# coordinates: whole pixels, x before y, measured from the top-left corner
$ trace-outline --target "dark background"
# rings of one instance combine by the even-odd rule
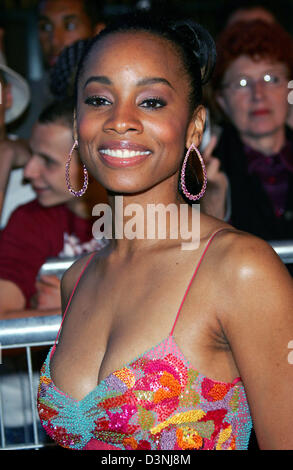
[[[42,64],[37,35],[37,27],[35,10],[38,0],[0,0],[0,25],[5,26],[5,45],[7,64],[28,79],[38,79],[42,73]],[[263,1],[208,0],[152,0],[152,4],[157,10],[156,14],[164,21],[167,13],[177,19],[187,17],[191,17],[206,27],[215,39],[224,26],[230,14],[237,8],[243,6],[262,5],[272,11],[278,21],[293,35],[293,0]],[[105,14],[109,18],[114,14],[132,9],[138,3],[145,3],[141,0],[104,0]]]

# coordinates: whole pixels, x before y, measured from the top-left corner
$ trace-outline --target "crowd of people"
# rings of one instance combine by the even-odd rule
[[[95,187],[95,194],[91,191],[93,200],[88,195],[78,201],[67,191],[64,176],[63,160],[72,146],[72,134],[73,104],[65,100],[70,98],[70,93],[65,90],[61,98],[63,105],[58,103],[61,96],[55,97],[50,90],[50,76],[54,65],[62,50],[72,43],[95,35],[103,25],[101,5],[94,1],[47,0],[39,2],[38,10],[39,20],[39,38],[43,54],[45,73],[40,82],[31,84],[30,102],[26,96],[26,101],[13,118],[17,118],[28,105],[29,109],[23,125],[27,130],[24,138],[17,139],[6,136],[4,118],[2,123],[3,133],[1,155],[2,200],[7,200],[1,235],[2,271],[0,275],[1,297],[0,316],[4,319],[7,312],[19,315],[40,315],[39,306],[45,311],[45,304],[35,300],[45,296],[50,299],[50,309],[52,314],[60,311],[60,306],[59,285],[55,276],[37,278],[39,270],[47,259],[62,256],[75,256],[82,253],[84,249],[92,250],[93,245],[91,209],[96,202],[106,201],[106,194],[102,187]],[[42,111],[45,115],[44,130],[40,138],[36,137],[35,130],[42,122]],[[40,232],[34,234],[29,227],[29,219],[33,228],[37,219]],[[50,130],[56,122],[60,124],[57,133],[48,134]],[[15,260],[24,270],[15,269]],[[62,136],[67,128],[68,137],[67,141]],[[68,76],[74,71],[68,68],[67,72]],[[60,232],[56,231],[57,219]],[[41,211],[45,218],[41,223]],[[26,227],[25,233],[19,228]],[[22,203],[28,203],[20,206],[20,196]],[[75,186],[79,181],[76,176]],[[6,97],[8,92],[3,88]],[[17,171],[17,181],[14,175]],[[72,206],[78,206],[77,211]],[[70,217],[78,216],[76,220]],[[16,96],[13,103],[18,101]],[[44,235],[48,236],[45,242]],[[22,128],[19,133],[23,135]]]
[[[272,354],[278,357],[281,343],[292,326],[292,308],[288,304],[292,291],[292,265],[285,266],[270,253],[265,242],[293,239],[293,116],[288,99],[288,83],[293,77],[293,38],[267,9],[259,7],[235,10],[213,45],[200,27],[194,33],[192,20],[184,22],[197,38],[196,65],[187,65],[189,52],[169,30],[150,25],[108,26],[102,3],[94,0],[40,0],[38,7],[39,38],[43,56],[45,73],[39,82],[29,83],[6,64],[5,49],[1,48],[0,79],[2,97],[0,109],[0,321],[14,318],[54,315],[69,310],[58,345],[54,345],[43,367],[38,402],[40,418],[49,436],[65,447],[88,449],[149,449],[154,448],[171,449],[247,448],[251,429],[251,414],[259,445],[264,448],[290,448],[293,444],[288,435],[292,404],[278,412],[283,419],[276,431],[263,410],[273,397],[274,370],[283,379],[287,373],[286,365],[278,369]],[[199,253],[215,238],[199,274],[197,287],[193,288],[176,328],[179,340],[171,344],[172,334],[159,345],[175,357],[162,373],[175,383],[184,368],[188,377],[196,372],[184,358],[196,356],[195,365],[204,373],[194,385],[203,415],[197,417],[192,425],[182,421],[173,429],[172,413],[193,413],[194,404],[185,399],[179,404],[143,405],[150,397],[141,399],[137,418],[126,395],[131,379],[135,387],[143,376],[145,394],[151,393],[146,383],[151,379],[141,365],[130,364],[129,339],[134,352],[158,344],[162,336],[151,333],[142,339],[138,331],[147,331],[141,307],[163,309],[161,318],[150,315],[150,324],[159,324],[165,332],[171,322],[166,310],[177,305],[176,287],[180,294],[196,259],[177,254],[175,244],[157,252],[150,246],[122,243],[113,252],[108,239],[96,240],[91,230],[95,221],[91,210],[98,203],[113,203],[114,194],[123,194],[129,202],[177,202],[177,186],[184,200],[192,200],[182,178],[178,184],[177,156],[192,143],[201,150],[207,190],[200,202],[201,220]],[[93,416],[91,435],[76,441],[78,432],[56,406],[61,394],[92,407],[91,392],[99,384],[103,398],[123,391],[124,406],[117,402],[123,422],[118,439],[111,411]],[[169,150],[170,163],[163,157],[140,173],[135,166],[119,165],[119,152],[134,150],[146,154],[150,152],[146,144],[134,148],[127,141],[145,133],[152,146]],[[230,422],[216,416],[217,407],[201,405],[218,400],[207,395],[221,383],[219,394],[241,402],[243,417],[239,419],[231,401],[224,410],[234,415]],[[215,331],[217,345],[209,347],[207,338],[217,322],[211,314],[214,305],[228,301],[223,292],[231,290],[230,270],[239,290],[228,303],[229,316],[219,312],[221,329]],[[79,259],[64,275],[61,283],[58,276],[39,274],[47,259],[69,257]],[[6,395],[13,396],[11,381],[15,358],[8,356],[1,373]],[[142,118],[126,104],[104,118],[120,95],[125,102],[130,95],[138,101]],[[106,136],[102,147],[103,163],[95,163],[92,155],[99,128]],[[152,79],[152,98],[140,97],[132,82],[134,77],[141,80],[141,89],[147,85],[149,73]],[[277,323],[281,334],[270,352],[263,339],[262,328],[270,335]],[[199,294],[201,311],[209,313],[209,321],[197,316],[192,327],[191,303]],[[26,111],[25,118],[13,136],[7,132],[7,125]],[[245,305],[244,298],[252,286],[260,286],[262,281],[266,287]],[[155,281],[168,292],[169,300],[161,304],[155,289]],[[246,308],[252,310],[246,319],[237,319],[230,313],[237,303],[242,314]],[[263,301],[268,311],[266,318],[259,320],[254,314]],[[203,97],[200,101],[198,74],[205,69]],[[207,415],[218,433],[199,432],[208,420]],[[253,368],[253,355],[258,349],[263,348],[256,373]],[[171,366],[181,357],[182,371],[172,373]],[[56,425],[47,419],[50,407],[56,411]],[[273,320],[270,309],[279,306],[279,320]],[[288,401],[289,380],[279,400]],[[140,264],[140,250],[153,259]],[[98,336],[99,348],[94,350],[99,323],[105,327]],[[160,57],[167,58],[174,69],[168,71]],[[76,283],[82,270],[84,293]],[[146,433],[148,419],[158,431]],[[274,289],[279,292],[268,301],[264,295]],[[256,386],[255,377],[262,366],[264,374]],[[67,437],[58,438],[58,428],[67,429]],[[115,353],[118,349],[126,365],[123,369]],[[247,337],[250,323],[256,325],[251,338]],[[135,431],[130,432],[129,415],[133,416]],[[212,263],[223,280],[214,279]],[[176,27],[187,36],[183,20]],[[189,117],[188,100],[193,106],[193,121]],[[149,352],[142,354],[144,362],[153,359]],[[11,429],[19,427],[17,417],[10,425]],[[78,290],[69,307],[70,292]],[[127,142],[122,150],[116,144],[122,140]],[[66,171],[66,160],[70,167],[70,183]],[[137,47],[137,64],[131,59]],[[190,426],[198,431],[190,438]],[[130,284],[133,290],[133,300],[129,299]],[[152,262],[154,273],[148,285]],[[113,149],[108,157],[106,144]],[[211,293],[205,302],[203,292]],[[121,376],[125,367],[130,375]],[[98,269],[91,261],[96,256]],[[98,311],[108,313],[106,320]],[[238,418],[244,428],[239,432]],[[247,250],[247,260],[240,257]],[[86,312],[96,312],[95,319]],[[118,304],[121,312],[114,316]]]

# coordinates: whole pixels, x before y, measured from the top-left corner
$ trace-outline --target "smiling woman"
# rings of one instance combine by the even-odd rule
[[[65,274],[62,280],[63,323],[55,343],[49,352],[41,371],[38,401],[40,419],[48,434],[62,446],[73,449],[154,450],[247,449],[252,417],[261,448],[291,448],[293,444],[291,431],[293,370],[286,359],[288,341],[292,339],[292,282],[286,270],[268,244],[202,213],[198,219],[199,243],[195,251],[181,250],[183,237],[171,238],[115,238],[102,250],[78,260]],[[134,15],[117,21],[93,40],[81,61],[76,81],[76,113],[74,132],[82,161],[92,176],[107,189],[112,212],[113,234],[117,224],[126,224],[115,211],[115,196],[122,196],[126,210],[135,202],[146,213],[148,203],[179,206],[185,202],[178,182],[186,148],[188,158],[194,156],[193,147],[200,145],[206,112],[201,104],[202,85],[209,77],[215,58],[213,41],[202,27],[191,22],[179,25],[163,25],[144,15]],[[195,208],[188,204],[189,223]]]

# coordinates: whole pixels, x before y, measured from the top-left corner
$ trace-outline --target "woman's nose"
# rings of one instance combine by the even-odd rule
[[[251,91],[253,99],[257,100],[263,98],[263,97],[265,93],[265,84],[263,80],[257,80],[255,81],[254,81],[251,87]]]
[[[104,131],[109,132],[114,132],[120,134],[124,134],[128,132],[134,132],[141,133],[143,129],[142,123],[138,115],[139,111],[135,105],[124,103],[126,104],[117,104],[111,109],[110,114],[104,125]]]

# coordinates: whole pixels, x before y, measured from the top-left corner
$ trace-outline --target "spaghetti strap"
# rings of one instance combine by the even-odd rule
[[[172,329],[170,334],[172,337],[174,330],[174,329],[178,319],[185,300],[189,291],[191,285],[195,277],[203,259],[210,245],[210,244],[216,235],[216,234],[220,232],[220,231],[227,230],[227,228],[223,228],[216,230],[210,237],[208,241],[197,265],[190,281],[187,287],[184,295],[178,310]]]
[[[74,286],[69,299],[66,306],[61,323],[57,336],[55,340],[54,346],[55,346],[57,341],[58,341],[59,337],[62,327],[67,311],[71,303],[72,298],[77,287],[81,278],[92,259],[96,253],[94,251],[87,261],[80,274],[79,275],[77,280]]]

